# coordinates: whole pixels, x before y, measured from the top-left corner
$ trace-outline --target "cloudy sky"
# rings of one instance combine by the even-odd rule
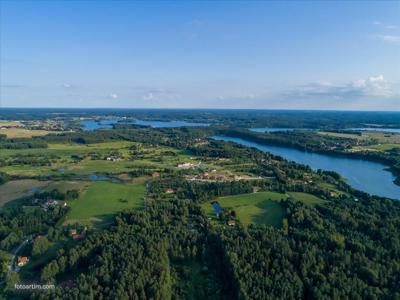
[[[197,2],[97,1],[6,1],[1,1],[0,36],[0,106],[5,107],[97,107],[206,108],[260,108],[366,110],[400,110],[400,1],[385,2],[362,1],[279,2],[239,1]]]

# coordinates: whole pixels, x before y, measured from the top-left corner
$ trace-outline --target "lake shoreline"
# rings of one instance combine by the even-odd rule
[[[306,151],[292,147],[279,145],[273,145],[254,141],[244,138],[229,136],[226,135],[209,137],[216,140],[235,142],[247,147],[255,147],[262,151],[271,153],[273,155],[282,157],[287,160],[296,162],[297,163],[310,166],[314,170],[319,169],[333,171],[337,173],[342,177],[345,178],[347,183],[354,189],[362,191],[374,195],[394,199],[400,199],[400,194],[399,185],[392,179],[387,176],[390,176],[396,178],[394,173],[390,170],[388,170],[388,166],[379,162],[363,159],[359,157],[350,157],[343,154],[336,154],[318,153],[315,151]],[[325,158],[332,158],[336,161],[330,162],[318,162],[321,164],[325,163],[325,166],[319,167],[321,166],[316,167],[316,163],[304,162],[304,158],[293,159],[282,153],[277,153],[276,149],[269,149],[272,148],[279,148],[282,150],[296,151],[306,155],[325,156]],[[354,166],[348,166],[346,170],[342,169],[339,170],[337,164],[338,162],[346,164],[350,162],[341,162],[336,160],[338,159],[344,159],[354,161]],[[368,170],[364,172],[363,167],[366,167],[370,169],[371,178],[367,175]],[[357,167],[359,170],[353,170],[352,167]],[[371,164],[379,164],[380,166],[369,165]],[[321,157],[315,157],[315,159],[321,159]],[[383,171],[389,173],[387,174],[382,173]],[[378,184],[378,182],[382,182],[382,184]],[[370,181],[372,177],[374,180]]]

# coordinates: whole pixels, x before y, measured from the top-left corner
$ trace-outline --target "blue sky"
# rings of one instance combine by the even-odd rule
[[[88,107],[253,108],[386,110],[400,110],[400,2],[312,1],[308,2],[234,1],[203,2],[163,1],[155,2],[143,1],[1,1],[0,35],[1,83],[1,106],[6,107]]]

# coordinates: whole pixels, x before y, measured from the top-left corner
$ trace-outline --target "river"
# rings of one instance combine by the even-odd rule
[[[387,166],[376,162],[352,158],[348,158],[341,156],[334,156],[302,151],[297,149],[286,147],[265,145],[238,138],[222,136],[213,136],[212,139],[235,142],[246,146],[251,147],[280,156],[288,160],[294,161],[301,164],[308,165],[314,170],[320,169],[324,170],[335,171],[347,180],[348,184],[357,189],[375,195],[396,199],[400,199],[400,187],[393,182],[395,178],[393,174],[387,170]]]

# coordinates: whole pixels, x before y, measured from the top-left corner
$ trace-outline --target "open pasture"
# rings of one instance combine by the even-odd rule
[[[111,221],[114,214],[125,209],[142,208],[144,204],[143,199],[146,185],[142,184],[131,185],[114,183],[106,181],[98,181],[96,182],[92,182],[82,194],[80,198],[76,200],[69,201],[70,210],[67,214],[64,220],[64,224],[72,223],[76,223],[96,225],[103,225]]]

